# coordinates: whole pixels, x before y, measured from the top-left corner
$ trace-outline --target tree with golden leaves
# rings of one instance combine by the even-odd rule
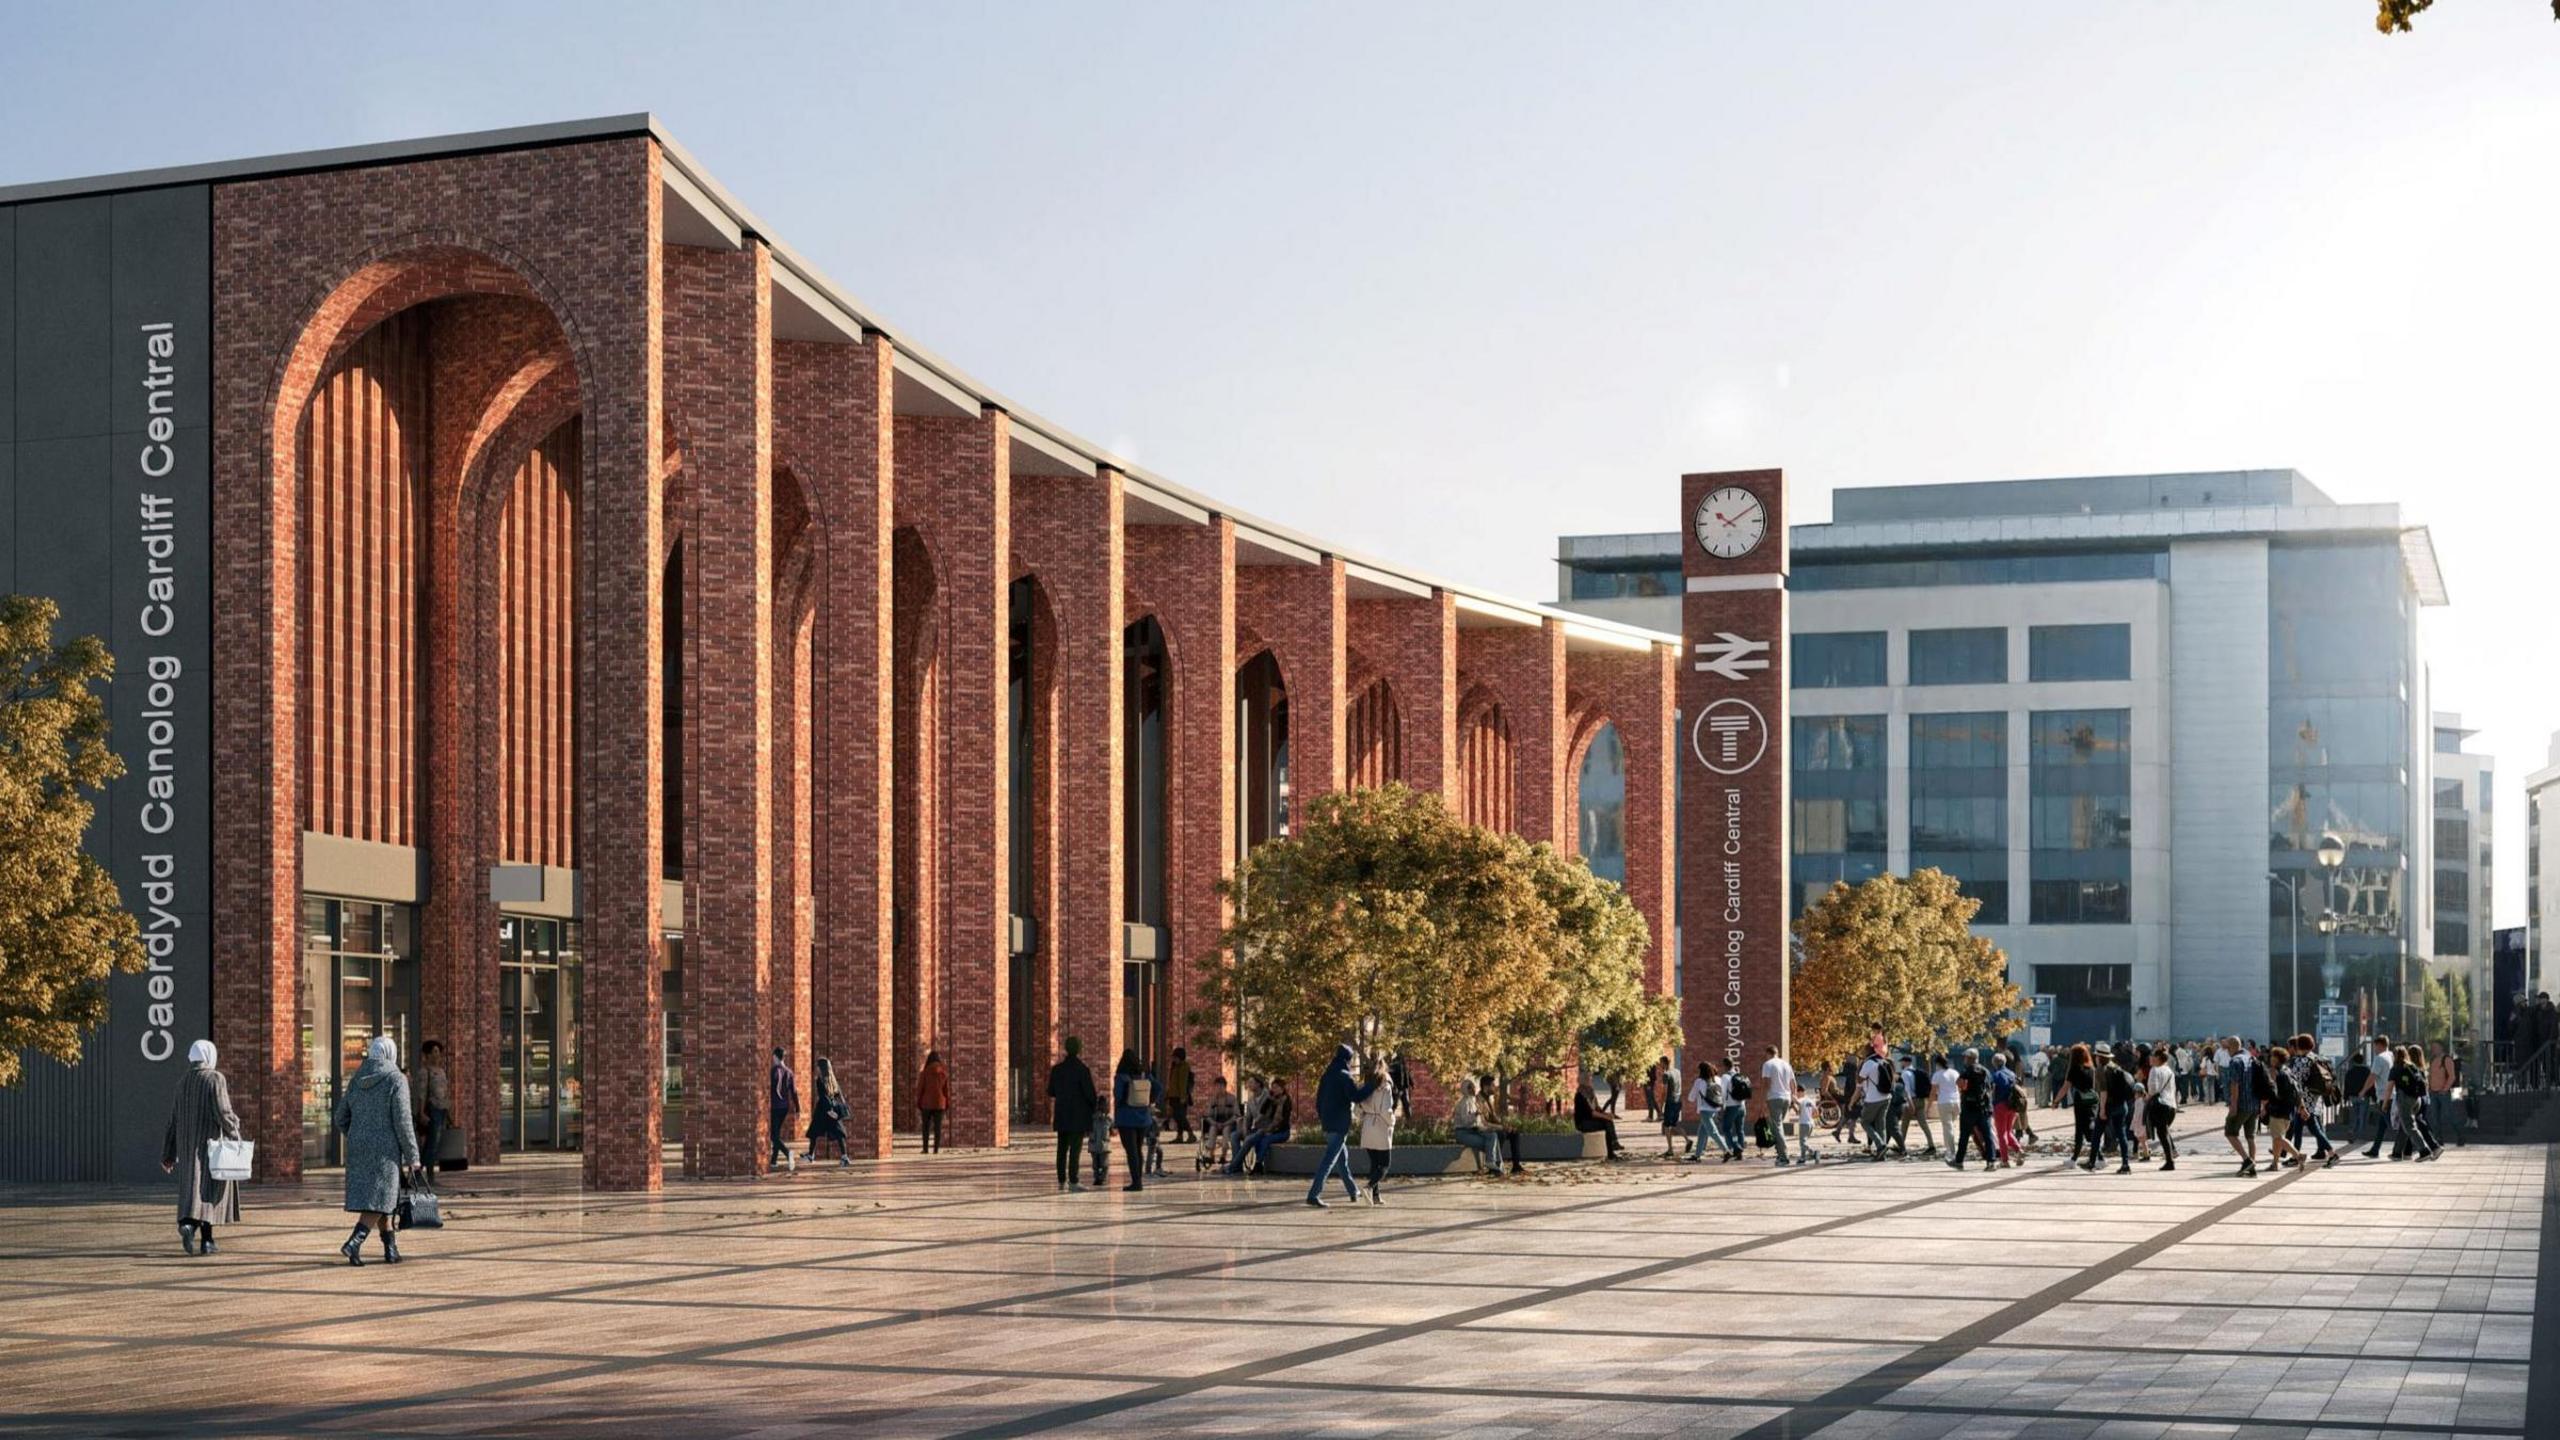
[[[1393,786],[1328,793],[1313,800],[1291,834],[1256,847],[1223,890],[1236,905],[1233,922],[1204,966],[1202,1003],[1186,1017],[1201,1046],[1225,1050],[1249,1072],[1311,1077],[1345,1043],[1406,1058],[1439,1076],[1546,1071],[1570,1059],[1577,1043],[1629,1049],[1662,1041],[1662,1010],[1644,1000],[1638,980],[1647,931],[1624,894],[1548,846],[1464,823],[1434,794]]]
[[[88,796],[124,771],[110,747],[104,704],[91,687],[112,677],[113,663],[104,643],[92,635],[53,644],[57,605],[42,597],[0,596],[0,1087],[16,1082],[21,1070],[20,1052],[28,1048],[69,1064],[79,1060],[85,1034],[106,1018],[105,978],[113,971],[135,972],[145,965],[137,923],[125,909],[113,878],[81,845],[95,808]]]
[[[1907,878],[1884,874],[1853,887],[1840,882],[1804,913],[1793,927],[1802,952],[1792,985],[1790,1042],[1797,1064],[1828,1063],[1863,1049],[1877,1027],[1895,1044],[1929,1052],[2014,1031],[2026,1015],[2025,995],[2007,981],[2005,954],[1969,928],[1981,902],[1962,896],[1955,880],[1937,869],[1924,869]]]

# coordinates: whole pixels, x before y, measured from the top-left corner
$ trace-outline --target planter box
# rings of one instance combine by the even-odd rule
[[[1520,1137],[1520,1158],[1525,1162],[1601,1161],[1606,1158],[1606,1137],[1602,1132],[1575,1133],[1527,1133]]]
[[[1393,1149],[1389,1176],[1438,1176],[1479,1173],[1483,1168],[1481,1151],[1462,1145],[1400,1144]],[[1525,1134],[1520,1138],[1520,1157],[1523,1162],[1566,1163],[1603,1160],[1607,1149],[1604,1135],[1597,1133]],[[1267,1174],[1312,1176],[1322,1155],[1322,1146],[1283,1144],[1272,1147]],[[1366,1159],[1356,1145],[1350,1155],[1356,1177],[1366,1179]]]

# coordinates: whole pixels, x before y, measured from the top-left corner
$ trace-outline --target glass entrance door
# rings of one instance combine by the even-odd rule
[[[500,922],[499,1057],[500,1144],[503,1150],[577,1149],[582,1141],[582,1077],[579,1059],[579,1004],[583,985],[575,922],[503,915]]]
[[[307,1165],[333,1165],[342,1160],[341,1141],[333,1123],[337,1097],[362,1065],[367,1047],[377,1034],[393,1036],[404,1072],[415,1065],[418,1038],[418,981],[413,949],[414,915],[410,906],[306,896],[302,905],[303,957],[298,1004],[305,1068],[303,1103],[303,1155]]]

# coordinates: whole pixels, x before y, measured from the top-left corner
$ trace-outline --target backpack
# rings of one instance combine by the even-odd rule
[[[2334,1104],[2339,1102],[2342,1094],[2335,1073],[2325,1058],[2315,1057],[2310,1061],[2309,1072],[2312,1094],[2323,1103]]]
[[[2370,1081],[2372,1072],[2369,1063],[2360,1055],[2353,1060],[2346,1073],[2343,1093],[2350,1095],[2361,1095]]]
[[[1151,1105],[1153,1098],[1153,1085],[1151,1079],[1143,1075],[1135,1075],[1130,1078],[1127,1091],[1127,1105],[1142,1108]]]
[[[1742,1104],[1749,1102],[1752,1093],[1749,1081],[1737,1072],[1730,1077],[1728,1093],[1729,1103]]]

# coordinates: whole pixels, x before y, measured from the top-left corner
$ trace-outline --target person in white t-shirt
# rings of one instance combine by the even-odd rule
[[[1945,1153],[1953,1155],[1957,1146],[1957,1129],[1961,1102],[1960,1073],[1949,1056],[1939,1056],[1937,1060],[1937,1068],[1931,1076],[1937,1121],[1944,1136]]]
[[[1701,1061],[1685,1099],[1688,1114],[1684,1118],[1693,1123],[1695,1138],[1686,1158],[1689,1163],[1700,1162],[1712,1135],[1716,1134],[1716,1112],[1722,1101],[1723,1082],[1716,1075],[1713,1061]]]
[[[1859,1066],[1860,1102],[1860,1120],[1871,1155],[1881,1159],[1889,1144],[1885,1130],[1885,1118],[1894,1085],[1893,1072],[1888,1061],[1871,1055]]]
[[[1799,1102],[1798,1088],[1794,1069],[1773,1044],[1764,1047],[1764,1060],[1761,1070],[1761,1095],[1775,1148],[1775,1162],[1782,1166],[1791,1162],[1784,1138],[1787,1111]],[[1801,1097],[1799,1138],[1800,1158],[1809,1162],[1815,1158],[1811,1138],[1814,1126],[1813,1097],[1808,1093]]]

